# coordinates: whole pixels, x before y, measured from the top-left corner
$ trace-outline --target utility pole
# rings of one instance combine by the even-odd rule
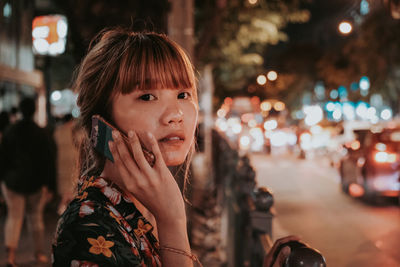
[[[171,9],[168,18],[168,33],[169,37],[175,41],[183,47],[190,58],[193,62],[194,57],[193,53],[194,41],[194,5],[193,0],[170,0]]]

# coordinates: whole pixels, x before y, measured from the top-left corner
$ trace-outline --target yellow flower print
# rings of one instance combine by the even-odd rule
[[[76,200],[77,199],[81,201],[87,198],[88,194],[89,193],[85,192],[83,194],[79,194],[76,196]]]
[[[115,214],[110,211],[109,213],[111,217],[112,217],[116,220],[119,225],[121,225],[121,219],[115,215]]]
[[[90,253],[95,254],[97,255],[102,254],[107,257],[111,257],[112,255],[110,248],[114,246],[114,242],[110,241],[106,241],[104,237],[103,236],[99,236],[97,239],[91,238],[87,238],[88,242],[92,245],[89,250]]]
[[[141,219],[139,219],[138,222],[137,227],[134,231],[136,235],[137,236],[139,237],[144,235],[145,234],[153,228],[149,223],[143,223],[145,222]]]
[[[94,181],[94,177],[93,176],[87,180],[85,180],[80,188],[80,189],[78,193],[81,193],[89,187],[90,187],[94,184],[93,179]]]

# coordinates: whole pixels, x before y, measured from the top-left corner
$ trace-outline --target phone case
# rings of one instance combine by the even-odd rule
[[[113,157],[108,145],[108,141],[113,141],[112,134],[112,130],[116,130],[120,132],[122,137],[126,143],[129,143],[128,138],[123,132],[117,129],[98,115],[92,115],[91,142],[96,151],[97,151],[103,155],[107,158],[112,162],[114,162]],[[153,153],[142,146],[143,153],[150,166],[153,167],[155,163],[155,157]]]

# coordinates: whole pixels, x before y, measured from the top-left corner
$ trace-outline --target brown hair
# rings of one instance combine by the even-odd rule
[[[80,109],[80,116],[77,126],[84,129],[84,137],[81,141],[78,166],[79,176],[99,175],[104,168],[105,158],[94,150],[90,144],[91,116],[97,113],[110,122],[113,97],[118,93],[127,94],[134,90],[167,88],[171,89],[180,88],[196,88],[196,82],[193,67],[189,59],[181,47],[171,40],[165,35],[152,32],[133,32],[129,30],[120,28],[113,29],[106,29],[99,33],[92,41],[89,47],[89,51],[77,71],[76,78],[73,88],[79,93],[77,103]],[[183,186],[185,190],[189,167],[189,163],[194,150],[194,141],[193,146],[178,172],[184,169],[185,182]]]

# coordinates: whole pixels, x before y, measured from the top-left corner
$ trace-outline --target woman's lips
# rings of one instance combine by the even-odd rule
[[[183,144],[184,142],[184,138],[181,136],[171,135],[169,135],[159,140],[160,143],[163,144],[171,146],[179,146]]]

